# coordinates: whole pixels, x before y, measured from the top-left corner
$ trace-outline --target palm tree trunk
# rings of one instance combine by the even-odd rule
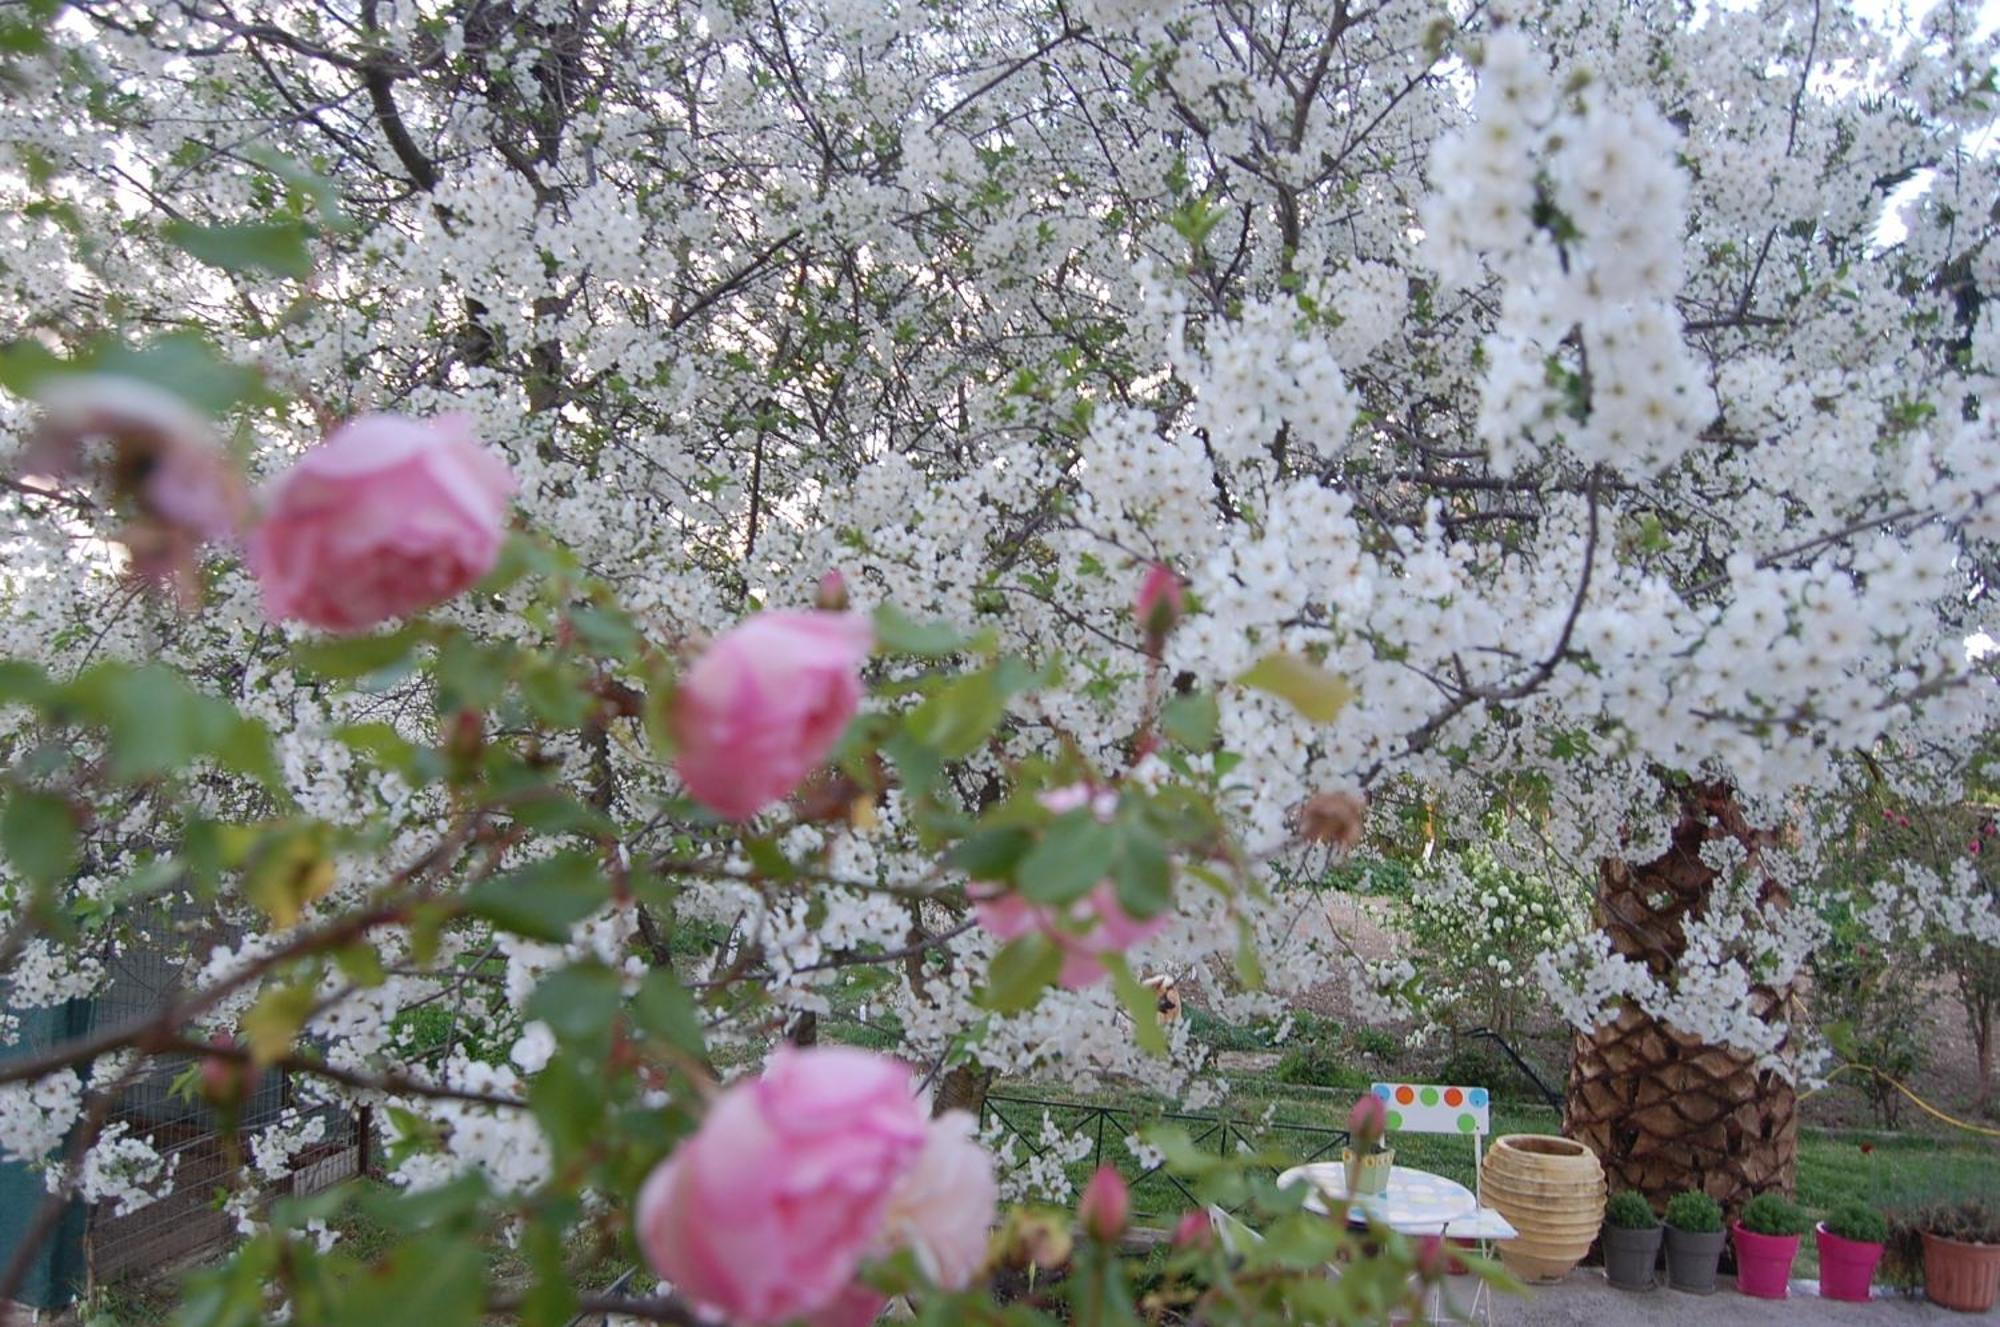
[[[1614,1187],[1635,1189],[1659,1205],[1680,1189],[1702,1189],[1732,1210],[1757,1193],[1793,1188],[1797,1157],[1797,1097],[1793,1084],[1738,1051],[1711,1045],[1627,1003],[1597,1029],[1577,1036],[1565,1108],[1564,1132],[1596,1150]],[[1655,861],[1635,864],[1612,858],[1599,863],[1598,921],[1617,953],[1667,978],[1686,949],[1685,923],[1702,916],[1719,874],[1700,859],[1702,843],[1727,836],[1742,844],[1754,858],[1770,835],[1748,826],[1727,785],[1699,785],[1681,790],[1679,818],[1668,850]],[[1769,1020],[1789,1006],[1793,993],[1762,989],[1754,993],[1758,1015]],[[1782,899],[1775,882],[1766,881],[1766,900]]]

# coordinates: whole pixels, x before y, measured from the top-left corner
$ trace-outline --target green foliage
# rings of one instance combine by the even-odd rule
[[[1933,967],[1929,947],[1910,937],[1899,940],[1881,938],[1856,918],[1851,902],[1840,898],[1821,909],[1828,926],[1828,940],[1812,954],[1816,1013],[1831,1044],[1844,1061],[1870,1069],[1857,1079],[1882,1127],[1893,1129],[1900,1125],[1904,1099],[1891,1080],[1906,1081],[1922,1070],[1929,1055],[1925,1016],[1932,1001],[1921,982],[1910,977]]]
[[[1407,901],[1412,891],[1412,871],[1410,865],[1397,858],[1356,853],[1331,864],[1323,876],[1305,881],[1309,886],[1326,888],[1337,892],[1369,895]]]
[[[1824,1217],[1823,1223],[1829,1232],[1841,1238],[1857,1242],[1881,1244],[1887,1240],[1889,1227],[1886,1218],[1874,1208],[1862,1203],[1848,1202],[1836,1207]]]
[[[1802,1235],[1811,1228],[1812,1222],[1803,1209],[1785,1197],[1775,1193],[1754,1195],[1745,1205],[1738,1219],[1743,1228],[1757,1234],[1782,1237]]]
[[[1665,1224],[1687,1233],[1713,1233],[1723,1229],[1723,1214],[1720,1205],[1705,1193],[1698,1191],[1684,1191],[1670,1197],[1664,1216]]]
[[[1935,1204],[1913,1213],[1906,1219],[1917,1228],[1936,1236],[1968,1243],[2000,1245],[2000,1208],[1988,1199],[1971,1198],[1951,1203]]]
[[[1606,1205],[1604,1221],[1607,1226],[1620,1229],[1643,1230],[1651,1229],[1659,1225],[1659,1220],[1648,1201],[1638,1192],[1626,1190],[1612,1195]]]

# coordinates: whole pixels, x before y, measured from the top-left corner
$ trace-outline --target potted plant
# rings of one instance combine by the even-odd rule
[[[1928,1208],[1911,1219],[1922,1238],[1922,1261],[1926,1294],[1934,1302],[1949,1309],[1983,1313],[1991,1310],[2000,1296],[2000,1213],[1978,1199]]]
[[[1387,1144],[1387,1109],[1381,1098],[1371,1092],[1358,1099],[1350,1113],[1348,1125],[1351,1144],[1342,1151],[1349,1199],[1383,1195],[1386,1191],[1394,1161],[1394,1150]]]
[[[1641,1194],[1627,1190],[1614,1195],[1607,1204],[1602,1235],[1606,1277],[1612,1285],[1635,1290],[1652,1290],[1655,1285],[1655,1272],[1662,1240],[1661,1226],[1650,1205]]]
[[[1803,1210],[1780,1194],[1768,1193],[1752,1197],[1732,1229],[1736,1252],[1738,1289],[1745,1294],[1766,1299],[1782,1299],[1788,1297],[1790,1275],[1802,1237],[1811,1224]]]
[[[1717,1268],[1726,1237],[1721,1207],[1711,1197],[1699,1191],[1686,1191],[1673,1196],[1666,1208],[1664,1238],[1668,1286],[1691,1293],[1706,1294],[1715,1291]]]
[[[1820,1272],[1820,1292],[1823,1297],[1850,1302],[1868,1301],[1875,1272],[1882,1258],[1889,1233],[1887,1220],[1868,1205],[1850,1201],[1834,1209],[1817,1225],[1815,1233]]]

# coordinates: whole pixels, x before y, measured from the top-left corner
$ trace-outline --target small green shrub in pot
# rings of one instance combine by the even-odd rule
[[[1609,1283],[1622,1289],[1652,1290],[1663,1234],[1658,1220],[1646,1199],[1634,1191],[1623,1191],[1612,1196],[1606,1207],[1602,1237],[1605,1272]]]
[[[1739,1220],[1743,1228],[1757,1234],[1776,1237],[1801,1236],[1811,1228],[1811,1221],[1799,1206],[1780,1195],[1767,1193],[1752,1198],[1745,1206]]]
[[[1830,1211],[1822,1223],[1828,1232],[1843,1239],[1858,1243],[1885,1244],[1889,1236],[1889,1224],[1885,1217],[1872,1208],[1860,1202],[1850,1201]]]
[[[1708,1294],[1716,1290],[1716,1273],[1726,1237],[1722,1210],[1713,1198],[1699,1191],[1687,1191],[1673,1196],[1666,1207],[1664,1239],[1669,1287],[1691,1293]]]
[[[1734,1227],[1738,1290],[1749,1296],[1770,1299],[1783,1299],[1789,1297],[1790,1278],[1802,1237],[1812,1223],[1802,1208],[1779,1194],[1769,1193],[1755,1196],[1745,1206]]]
[[[1665,1215],[1666,1224],[1685,1233],[1697,1234],[1720,1233],[1723,1229],[1723,1214],[1720,1205],[1706,1194],[1698,1191],[1687,1191],[1675,1195],[1668,1203]]]
[[[1648,1230],[1656,1228],[1660,1224],[1658,1218],[1645,1198],[1637,1192],[1628,1190],[1613,1195],[1606,1205],[1605,1224],[1610,1227],[1627,1230]]]
[[[1816,1237],[1820,1272],[1819,1283],[1822,1297],[1849,1302],[1868,1302],[1874,1277],[1884,1255],[1884,1246],[1889,1236],[1889,1225],[1882,1215],[1863,1203],[1849,1201],[1834,1209],[1820,1222]]]

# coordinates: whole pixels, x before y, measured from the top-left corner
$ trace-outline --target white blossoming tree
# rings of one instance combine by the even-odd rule
[[[322,1098],[382,1106],[405,1243],[372,1269],[323,1238],[331,1199],[267,1209],[236,1191],[247,1243],[186,1305],[190,1323],[443,1318],[560,1322],[580,1304],[687,1322],[700,1296],[579,1297],[566,1258],[602,1240],[635,1258],[634,1195],[728,1081],[857,987],[898,1022],[902,1057],[945,1105],[988,1075],[1062,1067],[1203,1099],[1202,1047],[1154,1022],[1138,968],[1206,969],[1225,1010],[1263,1013],[1343,959],[1271,891],[1349,826],[1305,805],[1345,793],[1472,828],[1503,807],[1517,831],[1494,849],[1597,898],[1605,925],[1536,973],[1581,1037],[1570,1119],[1631,1182],[1660,1187],[1633,1148],[1728,1197],[1789,1182],[1790,1090],[1818,1053],[1787,1010],[1815,943],[1820,860],[1860,779],[1949,800],[1993,720],[1991,683],[1967,658],[2000,528],[1994,44],[1962,2],[1892,25],[1831,0],[1725,7],[1330,0],[1003,0],[991,5],[514,0],[29,0],[0,27],[5,524],[0,939],[11,1016],[90,995],[115,949],[150,945],[183,965],[183,985],[158,1011],[0,1062],[0,1150],[46,1168],[53,1201],[145,1196],[162,1172],[104,1121],[127,1083],[194,1056],[210,1100],[231,1101],[247,1068],[285,1067]],[[270,521],[185,439],[216,428],[252,486],[269,484],[342,420],[382,410],[455,424],[506,460],[514,533],[484,582],[395,627],[335,637],[271,614],[274,571],[210,529]],[[869,614],[868,701],[794,794],[741,817],[698,787],[675,695],[708,639],[763,609],[805,609],[816,597]],[[1214,1321],[1366,1320],[1418,1256],[1398,1247],[1335,1284],[1318,1273],[1341,1237],[1299,1215],[1264,1279],[1191,1240],[1168,1281]],[[1903,911],[2000,943],[2000,916],[1971,883],[1915,873],[1880,885]],[[998,1321],[983,1292],[871,1255],[871,1285],[912,1292],[937,1321]],[[1116,1259],[1085,1238],[1061,1291],[1076,1321],[1131,1320]],[[1652,1111],[1693,1048],[1713,1053],[1704,1116]],[[992,1264],[1064,1260],[1051,1229],[1016,1217]],[[491,1281],[481,1249],[499,1229],[528,1256],[527,1289]],[[1134,591],[1158,564],[1186,600],[1134,620]],[[323,595],[391,600],[410,587],[332,576]],[[1269,1186],[1212,1164],[1202,1179],[1235,1201]],[[449,1008],[443,1041],[412,1041],[416,1010]],[[339,506],[320,511],[337,541],[363,527]],[[1129,924],[1130,954],[1090,939]]]

